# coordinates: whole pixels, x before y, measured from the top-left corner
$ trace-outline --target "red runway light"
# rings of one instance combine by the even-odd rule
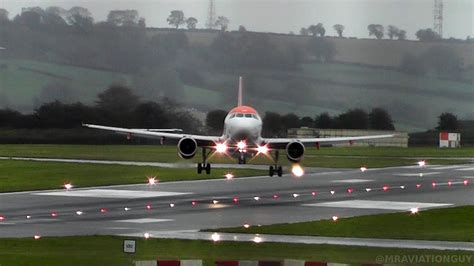
[[[438,185],[434,182],[432,182],[432,186],[433,188],[437,186]]]
[[[52,217],[56,217],[59,215],[55,212],[52,212],[51,215]]]
[[[274,194],[273,197],[274,199],[278,199],[280,197],[276,194]]]
[[[108,210],[105,208],[101,208],[100,211],[100,213],[107,213]]]
[[[448,181],[448,186],[452,187],[450,186],[452,186],[452,181]]]
[[[0,221],[4,221],[5,219],[5,217],[4,216],[0,216]]]
[[[421,184],[416,184],[416,188],[421,188]]]
[[[389,187],[386,185],[382,187],[383,191],[385,192],[389,190]]]
[[[311,194],[312,196],[316,196],[317,194],[317,193],[313,191]]]
[[[194,207],[195,205],[196,207],[197,203],[196,201],[192,201],[191,203]]]
[[[353,189],[352,188],[348,188],[347,191],[348,193],[352,193],[353,191]]]
[[[151,210],[152,208],[151,204],[147,204],[146,207],[147,210]]]
[[[236,196],[234,199],[233,197],[233,202],[236,203],[238,203],[239,200]]]
[[[468,185],[469,183],[469,181],[468,180],[464,180],[463,183],[464,185]]]

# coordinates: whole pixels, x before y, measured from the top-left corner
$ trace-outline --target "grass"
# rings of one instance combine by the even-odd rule
[[[328,220],[288,224],[281,224],[257,227],[243,228],[225,228],[218,231],[224,232],[245,233],[273,234],[288,235],[303,235],[341,237],[380,238],[397,239],[407,239],[455,241],[474,241],[474,229],[471,224],[474,224],[474,206],[459,207],[429,210],[420,212],[419,214],[413,215],[406,212],[402,213],[395,213],[371,215],[348,218],[342,218],[335,222]]]
[[[204,266],[214,266],[215,261],[230,260],[268,260],[279,261],[285,259],[298,259],[310,261],[347,263],[375,263],[377,256],[390,255],[410,256],[435,255],[443,255],[468,256],[473,254],[468,252],[404,249],[375,248],[321,245],[265,243],[256,244],[252,243],[222,242],[215,243],[208,241],[190,241],[186,240],[136,239],[137,254],[123,254],[122,249],[123,237],[103,236],[87,236],[83,237],[45,237],[38,240],[28,239],[0,239],[0,265],[62,265],[66,264],[71,266],[80,265],[133,265],[134,260],[198,259],[203,260]]]
[[[85,164],[65,163],[35,162],[4,160],[0,160],[0,192],[22,191],[61,188],[65,184],[70,182],[77,187],[101,186],[110,185],[143,183],[147,182],[147,176],[156,176],[160,182],[188,180],[209,179],[223,178],[226,172],[231,171],[236,177],[243,176],[266,175],[266,171],[238,169],[213,169],[210,175],[203,174],[198,175],[195,169],[177,169],[137,166],[113,165]]]
[[[414,165],[419,158],[430,157],[438,157],[444,160],[429,160],[428,163],[435,164],[448,164],[463,163],[463,161],[457,160],[445,160],[442,158],[457,157],[473,158],[474,154],[474,147],[457,149],[419,148],[387,148],[365,147],[351,147],[347,148],[337,147],[333,148],[322,148],[319,150],[308,148],[303,163],[306,166],[311,166],[345,168],[360,167],[362,164],[370,167],[382,167],[406,165]],[[0,156],[15,157],[67,158],[80,159],[115,160],[148,161],[170,162],[185,161],[177,156],[176,146],[131,145],[26,145],[0,145]],[[233,159],[214,156],[210,162],[225,163],[236,163]],[[251,163],[262,164],[267,164],[272,161],[260,157],[249,162]],[[281,163],[289,164],[282,153]],[[200,156],[196,156],[195,161],[200,160]]]

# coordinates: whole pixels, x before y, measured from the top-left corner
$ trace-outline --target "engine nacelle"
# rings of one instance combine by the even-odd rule
[[[300,142],[294,141],[295,142],[290,142],[286,147],[287,157],[289,161],[294,162],[296,163],[301,161],[303,158],[305,150],[305,146]]]
[[[186,159],[190,159],[194,157],[196,153],[198,148],[197,143],[193,138],[188,138],[186,137],[179,140],[177,147],[178,145],[178,153],[181,158]]]

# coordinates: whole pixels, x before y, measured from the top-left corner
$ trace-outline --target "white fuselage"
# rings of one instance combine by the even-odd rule
[[[238,107],[229,112],[224,121],[223,139],[224,138],[226,142],[236,143],[242,141],[244,141],[248,145],[257,145],[261,143],[262,119],[252,108],[250,112],[246,109],[240,108]]]

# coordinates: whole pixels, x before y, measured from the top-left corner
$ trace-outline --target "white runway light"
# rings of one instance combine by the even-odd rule
[[[367,171],[368,170],[367,167],[363,167],[365,166],[361,167],[360,166],[360,171],[363,172]]]
[[[255,236],[253,240],[253,242],[257,243],[261,243],[262,242],[262,238],[259,236]]]
[[[144,232],[144,237],[145,239],[149,239],[151,235],[147,232],[145,234]]]
[[[39,235],[34,235],[34,239],[37,240],[38,240],[42,237]]]
[[[332,219],[334,222],[338,220],[339,219],[338,216],[332,216]]]
[[[158,180],[156,180],[156,177],[148,177],[148,185],[153,186],[151,185],[156,185],[158,182]]]
[[[418,162],[419,167],[425,167],[426,165],[426,161],[424,160],[422,160]]]
[[[226,179],[228,180],[232,180],[234,177],[235,176],[231,173],[227,173],[225,176]]]
[[[411,208],[410,210],[411,214],[417,214],[419,212],[419,208],[413,207],[415,208]]]
[[[83,212],[79,210],[80,211],[76,211],[76,215],[80,216],[84,213]]]
[[[247,229],[251,227],[250,226],[249,224],[244,224],[243,227]]]
[[[73,188],[73,185],[69,183],[68,183],[64,185],[64,188],[67,190],[69,190]]]
[[[214,233],[211,235],[211,239],[215,242],[219,241],[220,239],[220,235],[218,233]]]

